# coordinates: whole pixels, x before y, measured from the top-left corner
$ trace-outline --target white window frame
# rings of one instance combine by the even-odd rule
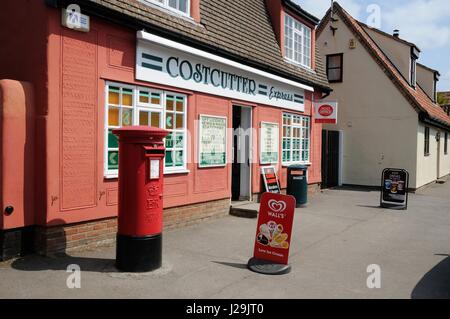
[[[108,149],[108,130],[111,128],[119,128],[120,126],[117,127],[109,125],[109,99],[108,95],[110,86],[128,89],[131,89],[133,93],[133,125],[139,125],[139,111],[143,110],[160,113],[160,127],[165,129],[166,117],[166,95],[173,95],[177,97],[182,97],[184,101],[183,112],[184,113],[183,122],[184,137],[183,142],[183,166],[175,167],[166,167],[164,162],[164,174],[169,174],[188,173],[187,166],[187,160],[188,152],[187,148],[188,144],[187,139],[188,141],[187,121],[188,113],[187,95],[175,92],[159,90],[147,87],[131,85],[117,82],[105,81],[105,100],[104,111],[105,109],[104,124],[104,177],[108,179],[118,178],[118,169],[108,169],[108,151],[112,149]],[[142,90],[151,93],[157,93],[161,94],[161,99],[159,105],[143,103],[139,102],[139,92]],[[119,121],[121,118],[121,111],[119,114]],[[121,107],[121,101],[119,101],[119,107]],[[175,128],[176,122],[175,121],[174,126]]]
[[[176,97],[183,97],[184,101],[183,110],[184,115],[183,120],[183,125],[184,129],[183,136],[184,134],[183,143],[183,166],[175,167],[166,167],[164,159],[164,174],[171,174],[184,173],[189,172],[187,169],[187,141],[188,137],[187,124],[187,95],[171,91],[164,91],[163,98],[163,108],[162,121],[161,125],[165,130],[166,118],[166,99],[167,95],[172,95]],[[176,129],[176,122],[174,119],[173,125],[174,129],[171,131],[181,131]],[[176,114],[181,112],[176,112],[176,103],[174,103],[174,110],[172,113]]]
[[[311,153],[311,117],[293,113],[283,112],[282,115],[282,123],[281,146],[281,154],[282,166],[288,166],[294,164],[299,164],[310,165]],[[294,142],[293,129],[298,127],[300,130],[300,150],[299,148],[300,156],[300,161],[293,161],[293,140]],[[291,129],[291,136],[289,137],[290,141],[290,146],[289,150],[285,148],[283,143],[285,138],[284,133],[284,127],[289,126]],[[303,140],[304,130],[307,130],[308,149],[307,150],[303,148]],[[284,125],[284,116],[286,115],[291,117],[291,125]],[[284,152],[288,150],[290,153],[290,161],[284,161]],[[300,124],[294,124],[293,119],[295,115],[301,118]],[[303,158],[303,152],[308,150],[308,157],[305,161]],[[304,127],[303,122],[306,118],[308,121],[308,127]]]
[[[191,5],[191,0],[186,0],[187,11],[185,12],[178,9],[172,8],[169,4],[169,0],[160,0],[162,1],[154,0],[141,0],[141,2],[148,4],[153,4],[159,7],[161,7],[172,12],[188,17],[190,17]],[[179,5],[179,0],[175,0],[177,1],[177,8]]]
[[[285,59],[294,64],[299,65],[308,69],[311,69],[312,63],[312,34],[313,30],[304,24],[287,14],[285,14],[284,21],[284,41]],[[300,36],[301,40],[301,46],[300,48],[301,52],[298,52],[301,61],[299,61],[295,58],[296,54],[295,43],[295,37],[296,35]],[[305,43],[306,31],[309,31],[309,51],[307,55],[306,53],[308,50],[306,50]],[[287,28],[292,29],[292,38],[288,38],[287,32]],[[289,57],[287,53],[288,50],[292,51],[292,57]],[[309,64],[305,63],[305,59],[309,58]],[[287,24],[292,22],[292,27]]]

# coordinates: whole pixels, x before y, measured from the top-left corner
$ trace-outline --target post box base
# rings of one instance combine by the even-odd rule
[[[158,269],[162,266],[162,234],[144,237],[134,237],[117,234],[116,255],[116,265],[117,269],[123,272],[147,272]]]

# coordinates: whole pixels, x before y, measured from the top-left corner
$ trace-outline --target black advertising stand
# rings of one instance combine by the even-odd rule
[[[400,210],[407,210],[408,204],[409,175],[408,171],[401,169],[385,168],[382,173],[381,184],[380,207],[384,208]]]

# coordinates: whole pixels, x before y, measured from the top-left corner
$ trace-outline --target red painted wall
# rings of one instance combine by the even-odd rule
[[[1,208],[0,217],[0,229],[9,229],[32,225],[34,224],[34,177],[35,173],[34,166],[34,131],[35,127],[33,87],[30,83],[11,80],[0,80],[0,201]],[[10,205],[14,210],[11,215],[4,215],[4,208]]]
[[[31,204],[33,209],[24,212],[16,211],[14,215],[5,218],[5,228],[13,228],[33,224],[35,220],[44,215],[45,185],[45,168],[44,163],[45,151],[45,136],[42,130],[47,112],[47,46],[46,39],[47,31],[48,11],[43,1],[16,0],[12,1],[2,1],[0,15],[1,26],[0,31],[0,79],[12,79],[31,83],[33,104],[26,106],[33,109],[26,111],[35,113],[35,128],[27,131],[25,138],[33,138],[36,151],[31,155],[26,151],[27,159],[23,167],[19,166],[20,158],[17,164],[17,177],[26,172],[26,181],[21,182],[27,185],[23,192],[29,192],[31,185],[34,189],[31,194],[22,194],[27,200],[27,207]],[[30,169],[35,173],[35,184],[32,178],[28,178]],[[14,154],[3,154],[10,157]]]
[[[111,81],[171,90],[188,94],[188,130],[193,133],[188,149],[192,156],[197,156],[197,130],[195,124],[200,114],[226,115],[230,128],[232,124],[232,103],[229,99],[181,90],[134,80],[136,40],[135,31],[101,21],[91,17],[91,29],[89,33],[76,32],[61,26],[61,10],[44,7],[39,7],[43,29],[47,35],[34,43],[35,47],[27,50],[34,58],[37,66],[31,76],[36,90],[41,91],[35,96],[44,96],[38,103],[36,136],[43,136],[43,143],[37,140],[38,152],[42,158],[35,163],[38,172],[36,188],[36,223],[44,225],[52,225],[85,221],[117,215],[117,180],[105,179],[103,173],[105,110],[105,81]],[[223,168],[198,169],[197,164],[189,163],[188,167],[189,173],[165,176],[165,187],[164,202],[166,208],[231,197],[231,163]],[[312,124],[312,130],[310,183],[320,182],[320,150],[321,126]],[[266,106],[256,106],[253,115],[253,125],[258,128],[261,121],[278,122],[280,127],[280,158],[281,149],[282,109]],[[254,164],[252,192],[261,192],[259,164]],[[305,96],[305,114],[312,115],[312,93]],[[254,138],[254,148],[259,156],[259,135]],[[282,167],[280,177],[285,187],[286,169]],[[228,136],[228,153],[231,157],[232,136]],[[20,73],[11,72],[11,77],[20,77]],[[26,75],[30,68],[22,68],[21,72]],[[18,53],[18,59],[25,58],[26,54]],[[18,36],[11,33],[9,37]],[[42,48],[42,42],[47,46]]]
[[[284,26],[283,28],[284,20],[281,20],[285,18],[282,15],[282,7],[281,0],[266,0],[266,5],[272,24],[276,37],[281,46],[282,43],[283,45],[282,40],[284,37]],[[282,45],[281,47],[284,55],[284,46]]]
[[[191,17],[198,23],[200,23],[201,18],[200,13],[200,1],[202,0],[192,0],[190,1],[191,5],[190,12],[191,13]]]

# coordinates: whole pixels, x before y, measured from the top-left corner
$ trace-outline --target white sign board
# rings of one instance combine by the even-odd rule
[[[337,124],[338,106],[338,102],[334,101],[319,101],[314,103],[315,117],[315,123],[333,124]]]
[[[159,179],[160,177],[160,160],[156,159],[150,159],[150,179]]]
[[[211,167],[226,166],[226,161],[227,125],[227,118],[223,117],[207,115],[200,115],[199,128],[199,167]]]
[[[75,4],[70,4],[66,9],[62,8],[61,22],[63,26],[77,31],[86,32],[90,32],[90,17],[86,15],[82,14],[79,6]]]
[[[222,59],[205,58],[188,52],[154,42],[145,40],[138,40],[137,51],[136,79],[148,82],[156,83],[235,99],[274,106],[304,112],[304,102],[305,94],[304,89],[286,83],[293,83],[287,80],[285,82],[274,80],[277,76],[270,77],[248,71],[249,68],[238,68],[225,63],[218,62]],[[159,39],[153,35],[152,39]],[[211,56],[204,52],[204,56]],[[191,50],[198,53],[196,49]]]

